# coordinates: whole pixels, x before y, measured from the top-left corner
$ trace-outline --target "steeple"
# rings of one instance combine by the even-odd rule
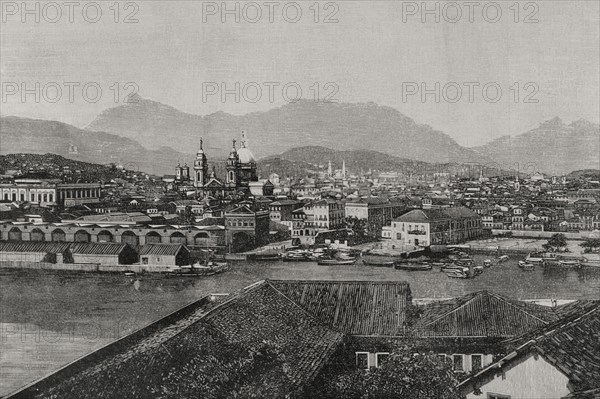
[[[246,148],[247,145],[246,132],[247,131],[243,130],[241,132],[241,144],[242,148]]]
[[[330,159],[328,163],[328,169],[327,174],[330,178],[333,174],[332,169],[332,165]]]
[[[208,175],[208,165],[207,158],[203,150],[203,140],[204,139],[200,138],[200,143],[196,158],[194,162],[194,187],[198,188],[203,187],[206,182]]]
[[[346,171],[345,160],[343,160],[342,167],[342,178],[346,179]]]

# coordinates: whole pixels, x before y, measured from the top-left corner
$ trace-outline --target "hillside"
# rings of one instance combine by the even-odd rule
[[[182,154],[168,147],[163,147],[153,150],[149,150],[134,140],[102,132],[94,132],[83,130],[61,122],[14,117],[2,117],[0,121],[0,135],[1,141],[0,154],[23,153],[41,154],[52,153],[74,160],[106,165],[111,163],[120,164],[131,170],[139,170],[155,174],[172,174],[178,160],[192,160],[191,156]]]
[[[18,154],[0,155],[0,173],[5,173],[12,170],[18,172],[19,176],[33,177],[58,178],[66,182],[105,182],[115,178],[123,178],[125,174],[123,170],[116,167],[116,165],[104,165],[72,160],[58,155],[49,153],[42,154],[16,153]],[[64,173],[68,169],[71,173]]]
[[[472,148],[504,166],[516,168],[518,163],[520,169],[532,173],[536,171],[559,175],[576,170],[600,167],[600,126],[583,120],[575,121],[568,125],[564,124],[559,117],[543,123],[537,128],[517,136],[505,136],[497,139],[483,146]]]
[[[158,148],[162,146],[173,146],[177,151],[188,152],[197,145],[200,136],[204,137],[205,149],[211,156],[224,156],[230,148],[232,138],[238,138],[241,130],[247,130],[251,148],[257,157],[275,155],[296,147],[311,145],[348,150],[373,150],[409,159],[433,162],[488,162],[483,156],[458,144],[449,136],[428,126],[419,124],[394,109],[373,104],[319,103],[308,100],[303,100],[264,112],[258,112],[237,116],[221,112],[205,116],[191,115],[154,101],[137,98],[135,102],[108,109],[103,112],[87,126],[86,130],[103,131],[138,140],[149,148]]]

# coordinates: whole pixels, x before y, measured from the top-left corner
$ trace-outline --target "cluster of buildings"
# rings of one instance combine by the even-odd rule
[[[222,253],[246,251],[276,240],[292,239],[297,245],[337,241],[352,245],[356,232],[351,230],[349,220],[360,220],[364,229],[362,236],[370,240],[382,240],[392,246],[401,245],[425,246],[441,244],[455,244],[488,235],[518,230],[540,232],[586,232],[600,229],[600,183],[592,178],[572,177],[546,177],[538,172],[527,178],[518,175],[485,177],[483,172],[467,176],[448,173],[437,173],[414,176],[410,174],[378,171],[349,172],[343,160],[338,170],[328,161],[327,168],[317,165],[313,175],[280,177],[276,172],[261,180],[258,171],[257,162],[248,145],[246,134],[242,132],[240,146],[235,140],[222,168],[224,176],[217,176],[214,162],[211,170],[201,141],[192,167],[177,165],[175,175],[160,177],[147,175],[138,171],[116,170],[113,177],[99,181],[86,180],[80,171],[45,165],[43,171],[28,170],[24,173],[0,175],[0,240],[128,243],[133,246],[151,243],[187,245],[192,250],[210,248]],[[93,170],[94,176],[104,172]]]
[[[157,392],[187,397],[237,397],[247,392],[264,397],[308,398],[321,395],[320,387],[338,376],[356,376],[357,370],[368,371],[381,367],[393,356],[434,355],[454,373],[457,387],[465,398],[574,399],[597,398],[600,393],[600,367],[597,332],[600,328],[600,301],[577,301],[564,305],[548,307],[516,300],[487,291],[476,292],[460,297],[423,304],[413,300],[410,287],[407,282],[262,280],[230,295],[209,295],[125,338],[117,341],[14,393],[10,398],[27,398],[101,396],[105,398],[154,397]]]

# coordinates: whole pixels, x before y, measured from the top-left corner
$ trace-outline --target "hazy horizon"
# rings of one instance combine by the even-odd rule
[[[56,23],[34,22],[32,17],[21,23],[21,13],[3,15],[0,46],[0,66],[3,84],[17,83],[30,88],[36,83],[55,82],[64,87],[64,82],[96,83],[104,92],[96,103],[83,101],[77,88],[74,102],[66,101],[64,94],[59,102],[33,101],[31,94],[24,102],[18,94],[2,98],[1,115],[56,120],[83,128],[105,109],[122,104],[128,82],[134,82],[141,96],[195,115],[206,115],[221,111],[236,115],[273,109],[286,103],[279,88],[292,82],[302,89],[304,98],[311,98],[319,87],[319,98],[335,92],[334,98],[345,103],[372,103],[393,108],[419,123],[428,125],[447,134],[465,147],[481,145],[501,136],[522,134],[557,116],[567,123],[581,119],[600,124],[598,110],[600,106],[599,3],[595,1],[571,2],[561,0],[549,2],[521,2],[518,17],[507,3],[501,3],[502,18],[496,23],[485,21],[480,10],[474,13],[473,24],[463,18],[458,22],[436,21],[430,15],[424,24],[419,15],[406,15],[405,2],[376,1],[367,3],[347,1],[319,3],[319,23],[314,23],[314,12],[308,3],[300,2],[304,15],[298,23],[287,22],[276,12],[273,24],[264,18],[256,24],[226,16],[226,23],[220,20],[220,9],[214,16],[202,9],[210,2],[135,2],[137,10],[124,9],[124,3],[120,3],[119,23],[115,23],[108,3],[103,3],[103,18],[97,23],[85,22],[77,11],[72,24],[64,17]],[[268,99],[265,91],[259,101],[235,101],[231,95],[223,102],[218,94],[202,99],[203,86],[212,82],[230,87],[238,81],[242,86],[253,82],[262,87],[270,81],[279,84],[272,101]],[[418,94],[403,98],[409,85],[433,87],[437,81],[441,86],[456,83],[465,91],[457,103],[426,96],[424,103]],[[492,103],[481,98],[480,87],[491,82],[503,91],[500,101]],[[464,83],[478,83],[473,102],[468,101]],[[112,85],[116,82],[119,89],[119,101],[115,101]],[[121,21],[130,14],[139,22],[128,24]],[[524,103],[524,98],[533,92],[534,103]],[[524,19],[532,14],[537,23],[523,23]],[[329,14],[338,23],[322,23]],[[515,102],[515,83],[519,84],[519,100]],[[536,4],[537,10],[524,8],[529,3]],[[328,82],[334,82],[335,89],[325,87]]]

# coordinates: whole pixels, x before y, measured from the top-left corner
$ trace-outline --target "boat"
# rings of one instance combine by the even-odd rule
[[[356,258],[342,259],[321,258],[317,260],[318,265],[326,266],[345,265],[352,265],[356,262]]]
[[[558,263],[560,266],[567,267],[573,267],[577,268],[581,266],[580,262],[577,260],[559,260]]]
[[[378,259],[369,258],[371,259],[363,259],[363,264],[370,266],[383,267],[392,267],[397,263],[393,260],[383,259],[378,260]]]
[[[485,259],[483,263],[484,267],[491,267],[492,265],[492,261],[489,259]]]
[[[223,262],[214,262],[210,261],[205,265],[192,265],[178,266],[174,268],[169,271],[168,275],[172,276],[193,277],[197,277],[208,276],[224,272],[229,268],[228,264]]]
[[[498,258],[498,263],[502,263],[509,260],[509,256],[507,255],[503,255]]]
[[[282,260],[285,261],[310,261],[314,260],[312,255],[310,252],[306,251],[292,251],[286,253],[282,255]]]
[[[280,259],[281,257],[279,253],[254,253],[246,255],[248,260],[263,261],[276,261]]]
[[[428,264],[424,263],[419,264],[411,263],[396,263],[394,267],[394,268],[398,270],[415,271],[424,271],[431,270],[432,266]]]
[[[127,276],[135,276],[136,274],[135,272],[131,271],[128,271],[124,272],[124,275]]]
[[[458,278],[465,279],[470,278],[469,273],[469,269],[467,268],[455,269],[457,268],[453,268],[451,269],[444,270],[444,271],[447,276],[451,278]]]
[[[519,262],[519,266],[522,270],[527,271],[534,271],[535,269],[535,268],[534,264],[521,261]]]

